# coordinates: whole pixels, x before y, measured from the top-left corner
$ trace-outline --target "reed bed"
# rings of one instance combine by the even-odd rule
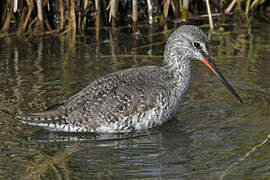
[[[269,9],[270,2],[265,0],[177,0],[131,0],[127,1],[123,0],[1,0],[0,13],[0,36],[7,33],[14,32],[19,35],[25,34],[38,35],[42,35],[58,33],[72,35],[84,32],[87,28],[92,27],[99,29],[105,26],[119,27],[128,25],[132,27],[134,34],[140,34],[138,25],[141,24],[165,23],[169,21],[187,21],[193,17],[200,17],[207,16],[209,19],[209,26],[213,31],[214,27],[212,16],[229,15],[227,14],[238,13],[243,17],[251,17],[259,15],[268,17],[270,8]]]

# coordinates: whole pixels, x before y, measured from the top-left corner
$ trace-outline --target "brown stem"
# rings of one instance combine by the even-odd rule
[[[138,11],[137,0],[133,0],[132,2],[133,10],[133,17],[132,15],[133,21],[133,31],[136,35],[137,34],[139,33],[138,24],[137,25],[138,19]]]
[[[59,0],[60,15],[60,21],[58,27],[61,31],[63,29],[64,19],[64,11],[63,0]]]
[[[81,1],[82,0],[78,0],[77,2],[77,6],[76,9],[77,7],[76,11],[77,9],[78,22],[77,27],[78,25],[78,31],[81,32],[81,29],[82,25],[81,27],[82,15],[82,11],[80,7]]]
[[[5,21],[1,30],[3,32],[7,32],[9,30],[9,26],[11,17],[11,12],[9,12],[11,11],[7,12],[7,15]]]
[[[25,31],[28,24],[30,18],[33,10],[34,4],[33,0],[27,0],[27,3],[29,7],[27,15],[23,25],[23,31]]]
[[[75,9],[75,5],[74,0],[70,0],[70,13],[72,25],[72,37],[75,37],[76,31],[76,20]]]
[[[46,26],[50,32],[51,31],[53,30],[47,18],[45,21]]]
[[[44,31],[43,16],[42,5],[42,1],[40,0],[36,0],[38,13],[38,18],[41,30]]]
[[[167,19],[168,15],[169,8],[170,2],[170,0],[163,0],[163,15],[164,19]]]
[[[96,41],[100,40],[99,39],[99,35],[100,23],[101,25],[100,20],[100,0],[95,0],[95,4],[96,12],[97,12],[95,16],[96,16],[95,22],[96,30]]]
[[[179,9],[179,5],[177,0],[172,0],[171,3],[172,8],[174,13],[174,17],[179,17],[180,16],[179,11],[180,13]]]
[[[112,25],[114,28],[117,24],[117,20],[118,4],[118,0],[110,0],[109,6],[110,10],[109,15],[109,23],[111,20],[112,24]]]
[[[99,27],[100,27],[100,0],[95,0],[96,15],[96,20],[95,25]]]
[[[20,35],[23,31],[23,27],[26,14],[26,7],[23,7],[23,9],[20,17],[18,29],[17,34]]]

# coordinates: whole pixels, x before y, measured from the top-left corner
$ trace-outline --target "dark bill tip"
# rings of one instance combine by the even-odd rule
[[[237,99],[241,104],[243,101],[239,94],[238,94],[228,82],[223,75],[218,69],[211,59],[206,59],[206,58],[202,56],[202,62],[212,71],[225,86]]]

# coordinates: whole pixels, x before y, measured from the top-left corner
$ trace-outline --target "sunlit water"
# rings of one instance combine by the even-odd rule
[[[270,25],[262,22],[256,22],[252,28],[239,24],[235,26],[225,24],[223,32],[211,35],[211,42],[213,49],[213,58],[219,68],[243,98],[244,103],[240,104],[217,79],[210,70],[197,60],[192,63],[193,79],[189,92],[180,106],[177,117],[159,127],[145,131],[128,134],[97,134],[55,133],[22,124],[15,118],[16,114],[41,110],[53,104],[66,99],[97,78],[112,72],[132,67],[147,65],[159,65],[162,61],[163,48],[169,35],[178,25],[167,27],[141,27],[142,36],[138,37],[131,36],[130,29],[110,30],[102,30],[97,38],[95,31],[90,31],[85,37],[78,37],[76,43],[64,37],[51,37],[28,39],[9,37],[0,39],[0,179],[16,179],[20,178],[29,179],[37,178],[46,179],[87,179],[91,178],[110,179],[245,179],[249,178],[256,179],[270,178],[270,146],[267,137],[270,132]],[[208,28],[202,29],[208,34]]]

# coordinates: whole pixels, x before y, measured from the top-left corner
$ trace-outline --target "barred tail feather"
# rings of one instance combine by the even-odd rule
[[[63,115],[60,111],[52,110],[45,110],[45,111],[34,113],[23,115],[19,115],[18,117],[21,121],[23,123],[32,125],[36,126],[40,126],[40,124],[46,124],[51,125],[64,124],[65,122],[66,116]]]
[[[62,109],[54,108],[49,108],[45,110],[40,112],[17,116],[20,120],[22,123],[34,126],[42,127],[51,131],[55,131],[74,132],[87,132],[90,131],[81,126],[78,126],[74,124],[70,123],[67,122],[67,114],[66,116]]]
[[[17,116],[17,117],[22,123],[34,126],[38,126],[50,129],[54,129],[56,128],[61,131],[63,130],[59,129],[60,125],[63,129],[67,123],[66,122],[66,115],[63,113],[61,108],[63,104],[56,104],[44,110],[44,111],[33,113],[22,115]]]
[[[88,131],[86,129],[82,127],[78,127],[73,125],[66,122],[66,116],[64,115],[59,114],[53,115],[41,115],[42,111],[41,113],[34,113],[27,115],[21,115],[17,117],[21,120],[21,122],[29,125],[41,127],[47,129],[51,131],[55,131],[74,132],[84,132]]]

